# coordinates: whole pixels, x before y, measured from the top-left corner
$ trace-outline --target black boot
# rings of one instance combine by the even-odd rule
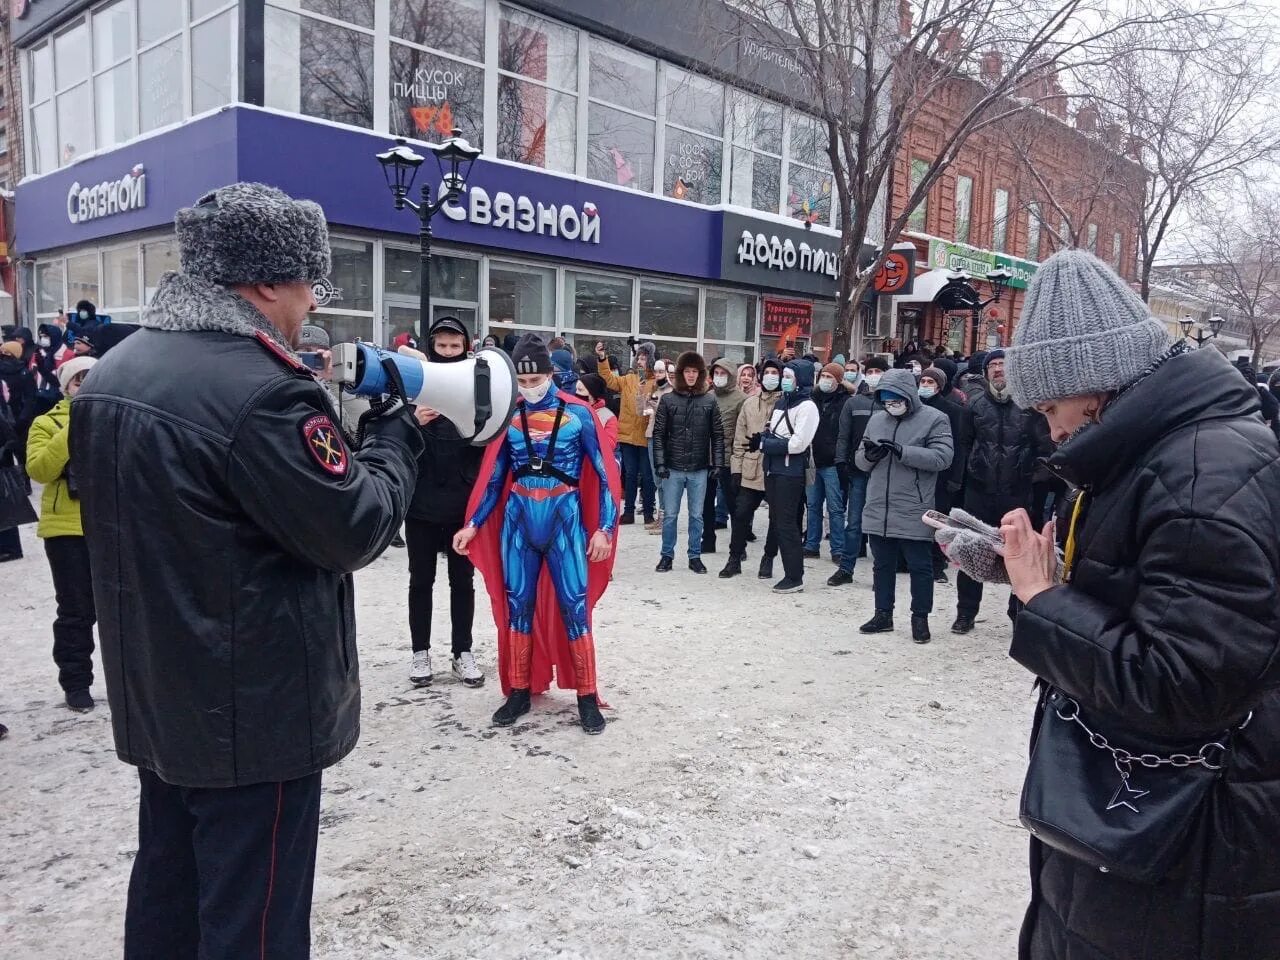
[[[827,580],[827,585],[832,586],[838,586],[851,584],[853,580],[852,573],[843,569],[839,569]]]
[[[578,697],[578,706],[582,728],[588,735],[597,735],[604,732],[606,723],[598,707],[598,702],[596,694]]]
[[[688,566],[691,571],[698,574],[704,574],[708,572],[706,567],[703,563],[700,558],[694,558],[689,561]]]
[[[859,628],[861,633],[868,634],[890,632],[894,629],[893,618],[892,613],[888,611],[876,611],[875,616]]]
[[[963,635],[969,633],[974,629],[975,623],[974,617],[963,614],[959,614],[951,627],[952,634]]]
[[[633,525],[635,522],[635,517],[634,512],[624,512],[619,521],[619,525]]]
[[[663,573],[671,571],[673,566],[673,560],[671,557],[661,556],[659,562],[655,568],[655,572]]]
[[[762,557],[759,568],[758,579],[773,579],[773,557]]]
[[[515,687],[511,692],[505,704],[495,712],[492,718],[493,724],[500,727],[512,726],[518,718],[530,710],[530,690],[526,688],[520,689]]]
[[[911,621],[912,638],[914,642],[921,644],[929,643],[931,639],[928,622],[928,617],[913,615]]]
[[[719,574],[719,577],[723,579],[729,579],[742,573],[741,562],[737,557],[731,557]]]

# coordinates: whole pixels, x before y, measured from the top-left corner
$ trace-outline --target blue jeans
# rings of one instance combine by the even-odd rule
[[[833,466],[815,468],[815,480],[807,488],[807,532],[805,550],[814,551],[819,550],[823,528],[823,504],[825,500],[829,522],[832,555],[839,558],[844,552],[845,495],[840,485],[837,468]]]
[[[729,491],[726,483],[718,483],[716,494],[715,519],[717,523],[728,523],[730,519]]]
[[[839,569],[852,573],[861,549],[862,533],[862,517],[865,504],[869,475],[854,468],[851,473],[846,494],[846,518],[843,538],[844,548]]]
[[[650,462],[650,457],[648,448],[627,443],[619,443],[618,448],[621,452],[623,473],[625,478],[623,512],[627,514],[634,514],[638,487],[640,491],[645,519],[653,517],[655,509],[655,484]]]
[[[663,511],[661,556],[673,558],[675,546],[682,493],[687,492],[689,510],[688,533],[688,555],[691,559],[700,558],[704,526],[703,514],[708,478],[708,470],[687,472],[672,470],[668,478],[662,481],[662,507]]]

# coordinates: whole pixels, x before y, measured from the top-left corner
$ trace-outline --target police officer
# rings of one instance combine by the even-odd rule
[[[328,230],[321,208],[261,184],[237,183],[214,191],[175,217],[182,270],[163,277],[139,331],[101,360],[79,394],[71,446],[100,617],[100,641],[117,754],[140,769],[139,846],[130,881],[125,926],[125,960],[240,960],[247,957],[307,958],[322,771],[350,753],[358,737],[360,700],[351,574],[383,552],[405,518],[423,441],[404,404],[378,404],[360,450],[350,448],[327,393],[293,351],[305,319],[316,306],[311,286],[331,269]]]

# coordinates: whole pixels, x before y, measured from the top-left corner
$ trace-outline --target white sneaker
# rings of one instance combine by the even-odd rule
[[[431,684],[433,677],[429,651],[417,651],[413,653],[412,662],[409,678],[411,683],[416,686],[425,686]]]
[[[452,660],[452,671],[455,678],[459,680],[465,685],[471,687],[478,687],[484,684],[485,676],[479,668],[471,652],[463,652]]]

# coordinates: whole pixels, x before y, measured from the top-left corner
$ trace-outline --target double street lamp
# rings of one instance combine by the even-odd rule
[[[424,340],[431,325],[430,298],[431,219],[448,203],[455,201],[464,189],[471,166],[482,152],[460,136],[460,130],[454,129],[451,136],[439,144],[428,144],[428,150],[435,156],[440,174],[440,188],[434,201],[430,182],[423,182],[420,189],[420,202],[415,203],[408,196],[424,157],[414,151],[403,138],[397,138],[393,147],[376,155],[395,200],[396,210],[408,208],[416,214],[420,222],[420,304],[419,337]]]
[[[1207,341],[1216,338],[1219,334],[1226,319],[1216,314],[1207,320],[1210,329],[1209,333],[1197,328],[1197,321],[1191,316],[1184,317],[1180,322],[1184,338],[1195,342],[1199,348]]]
[[[947,275],[947,285],[939,292],[938,299],[951,305],[969,309],[971,313],[972,334],[974,351],[981,349],[978,340],[981,311],[992,304],[1000,301],[1014,274],[1002,265],[990,271],[984,276],[992,289],[992,296],[983,301],[974,286],[968,273],[963,270],[950,271]]]

